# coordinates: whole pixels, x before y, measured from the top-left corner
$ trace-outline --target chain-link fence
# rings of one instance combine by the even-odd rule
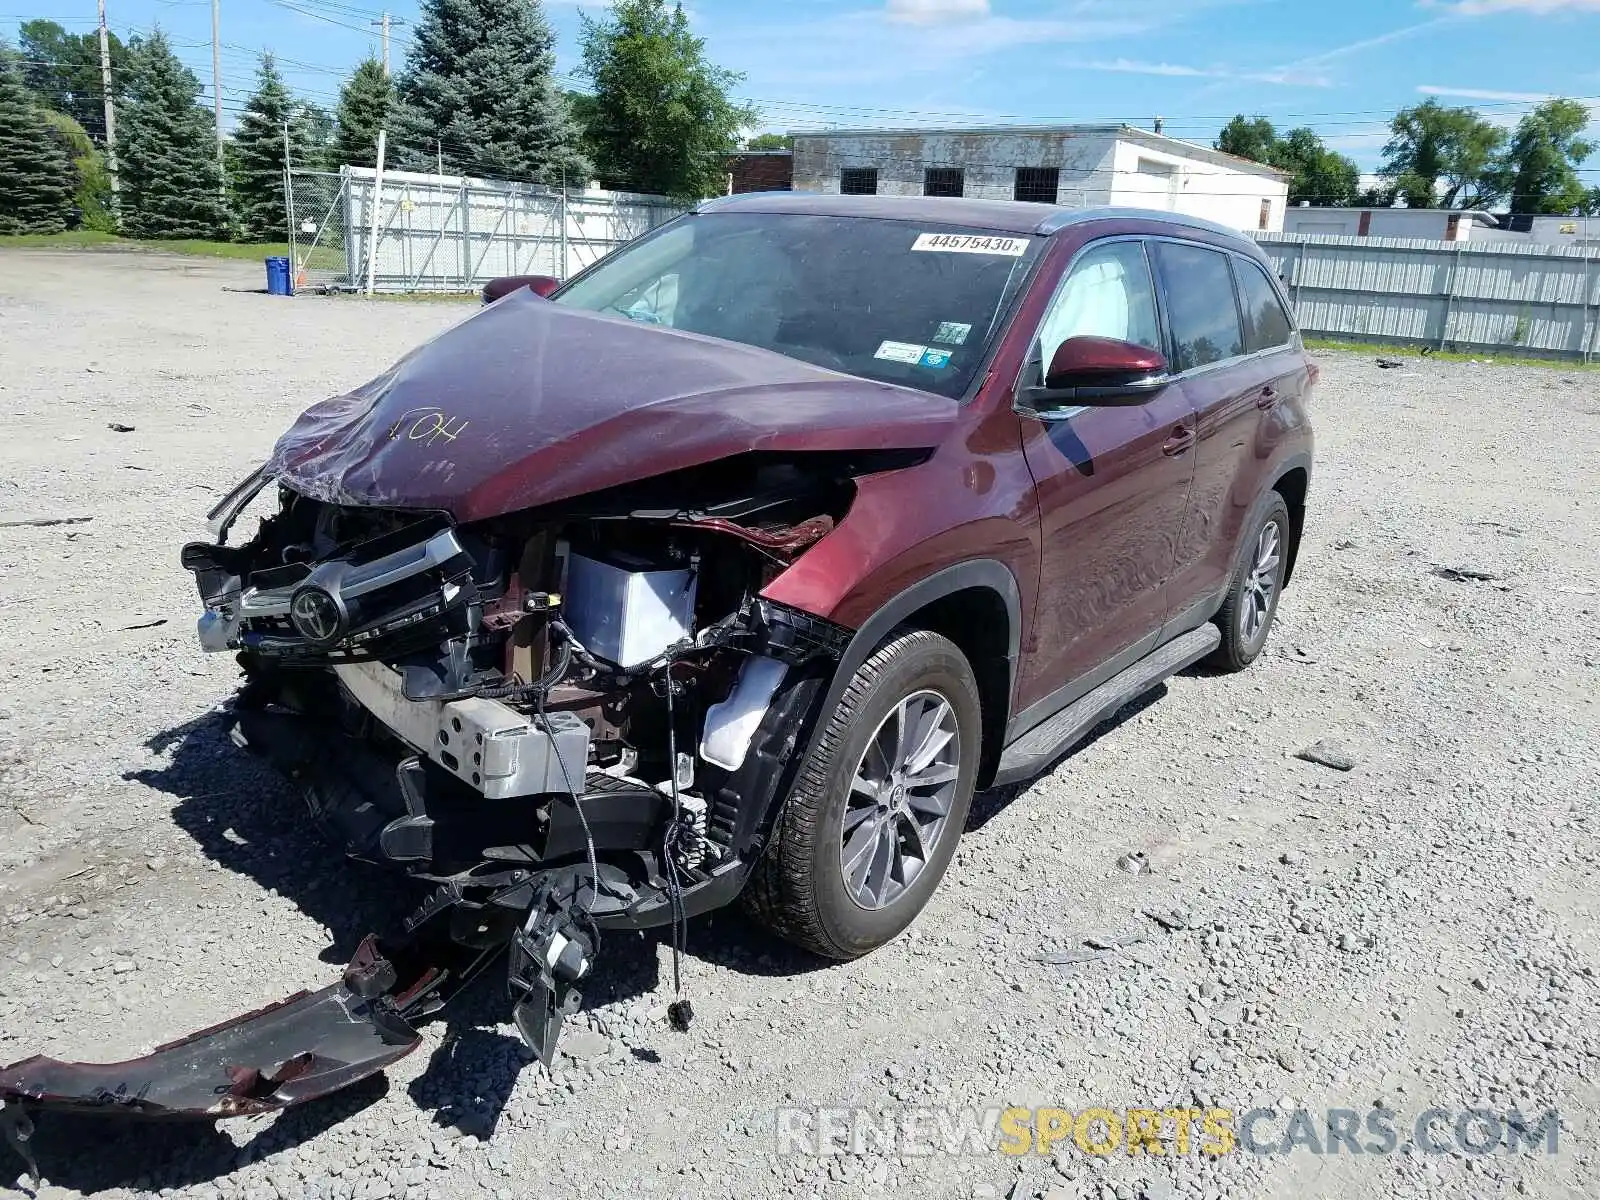
[[[301,289],[364,290],[369,283],[380,292],[471,292],[493,277],[544,273],[564,280],[615,249],[680,214],[683,207],[662,197],[600,191],[560,192],[532,185],[405,172],[384,172],[380,186],[372,169],[347,167],[337,174],[296,170],[290,176],[288,221],[296,286]]]

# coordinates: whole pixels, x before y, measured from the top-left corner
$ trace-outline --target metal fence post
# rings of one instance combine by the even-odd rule
[[[560,278],[564,281],[570,277],[568,227],[568,198],[564,185],[558,201],[558,210],[560,226]]]
[[[462,278],[462,292],[471,291],[470,200],[471,192],[470,186],[464,180],[461,186],[459,203],[460,209],[461,243],[460,265]]]
[[[1456,297],[1456,286],[1462,261],[1463,247],[1458,244],[1455,251],[1446,288],[1444,312],[1438,339],[1437,349],[1442,351],[1446,348],[1454,309],[1454,301]]]

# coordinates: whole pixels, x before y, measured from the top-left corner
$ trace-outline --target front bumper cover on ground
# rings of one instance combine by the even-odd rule
[[[338,984],[301,994],[166,1044],[139,1058],[108,1064],[70,1063],[39,1055],[0,1069],[0,1099],[7,1105],[81,1112],[114,1112],[154,1118],[218,1118],[268,1113],[318,1098],[379,1072],[415,1049],[421,1038],[404,1014],[439,980],[439,968],[424,967],[420,976],[400,984],[394,964],[382,955],[373,937],[363,943]]]

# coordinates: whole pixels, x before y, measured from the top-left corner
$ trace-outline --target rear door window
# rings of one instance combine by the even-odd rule
[[[1153,245],[1174,347],[1173,370],[1180,372],[1241,355],[1244,351],[1244,338],[1227,254],[1199,246],[1170,242],[1158,242]]]
[[[1246,353],[1254,353],[1288,345],[1292,332],[1292,322],[1277,293],[1264,271],[1255,262],[1235,256],[1234,267],[1238,281],[1241,305],[1246,320]]]

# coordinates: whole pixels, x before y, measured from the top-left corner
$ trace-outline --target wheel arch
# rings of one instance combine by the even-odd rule
[[[823,715],[834,711],[855,672],[894,629],[905,626],[932,630],[953,641],[968,659],[978,683],[983,721],[983,743],[977,779],[978,787],[988,786],[998,763],[1011,706],[1021,640],[1022,610],[1019,586],[1010,568],[995,559],[969,560],[939,570],[895,595],[861,624],[845,648],[820,711]]]
[[[1285,566],[1284,586],[1290,582],[1295,568],[1304,528],[1311,464],[1310,455],[1298,455],[1283,464],[1278,470],[1270,489],[1282,496],[1289,511],[1291,534]]]

